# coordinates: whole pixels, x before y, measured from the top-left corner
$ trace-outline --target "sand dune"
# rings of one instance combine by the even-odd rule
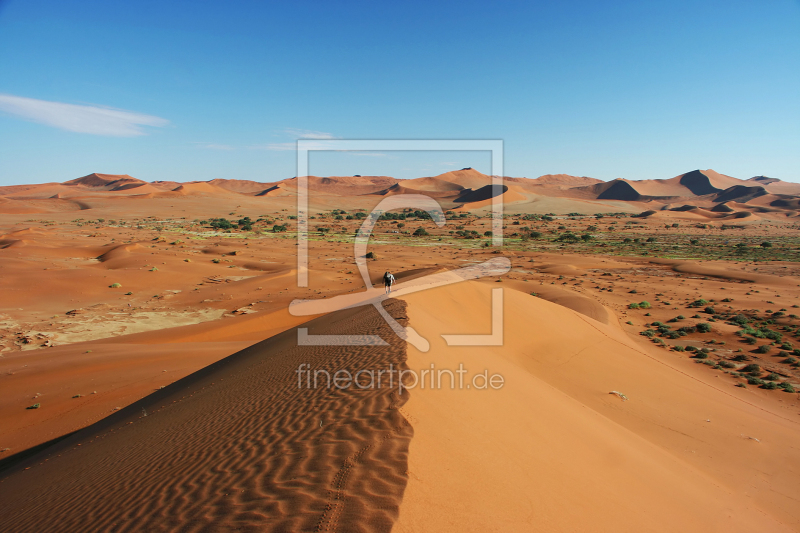
[[[440,192],[438,193],[449,192],[455,194],[464,188],[464,187],[456,183],[439,178],[429,177],[424,178],[408,179],[402,181],[402,186],[411,189],[428,192]]]
[[[688,273],[698,275],[715,277],[723,279],[737,280],[781,286],[797,286],[800,280],[792,277],[782,277],[765,274],[760,274],[753,272],[745,272],[734,270],[727,270],[719,267],[702,265],[696,262],[665,259],[653,259],[652,262],[656,264],[666,264],[671,266],[675,271]]]
[[[522,185],[526,184],[554,188],[564,189],[583,186],[589,186],[603,182],[594,178],[573,176],[565,174],[546,174],[531,180],[526,180],[518,178],[504,178],[511,182],[518,183]]]
[[[619,327],[619,321],[614,313],[597,301],[571,291],[552,286],[535,285],[525,282],[514,281],[502,284],[504,288],[508,287],[537,297],[570,309],[604,324]],[[577,274],[577,269],[558,269],[554,267],[544,268],[550,272],[554,271],[571,275]]]
[[[132,251],[144,249],[139,243],[131,243],[114,246],[109,249],[96,258],[103,263],[106,263],[106,268],[124,268],[130,265],[129,261]]]
[[[340,195],[361,195],[373,193],[387,188],[395,184],[398,180],[385,176],[338,176],[328,177],[308,176],[307,181],[309,190],[314,191],[318,193]],[[296,178],[281,182],[282,185],[290,185],[296,191]]]
[[[776,343],[763,354],[736,335],[737,327],[684,306],[696,298],[714,299],[718,311],[757,313],[758,320],[782,309],[783,341],[796,343],[794,311],[800,266],[774,257],[793,257],[794,219],[786,220],[793,197],[769,193],[746,201],[714,202],[717,193],[660,201],[641,194],[637,202],[583,197],[556,178],[546,187],[521,178],[506,181],[506,236],[528,227],[542,232],[540,239],[510,239],[499,255],[483,247],[488,239],[463,239],[449,232],[458,223],[482,236],[492,225],[486,216],[451,216],[443,229],[426,220],[405,220],[404,232],[425,226],[433,235],[424,239],[397,232],[397,221],[380,220],[370,247],[369,275],[376,285],[385,269],[395,272],[399,285],[503,255],[515,266],[499,283],[493,278],[420,292],[387,305],[394,318],[409,323],[432,343],[430,353],[409,350],[408,366],[417,370],[464,365],[472,372],[502,373],[506,383],[502,390],[434,390],[418,387],[399,396],[391,391],[298,391],[295,370],[301,362],[328,369],[401,364],[406,348],[371,309],[358,308],[321,317],[309,325],[312,334],[379,333],[391,346],[353,349],[297,346],[297,328],[305,320],[286,311],[293,299],[330,301],[339,296],[361,298],[364,288],[353,259],[352,236],[361,220],[338,220],[318,209],[371,209],[383,189],[427,192],[393,179],[346,177],[317,182],[322,192],[310,196],[316,224],[331,225],[331,233],[310,239],[310,287],[297,288],[293,180],[266,184],[233,180],[200,182],[199,193],[164,192],[166,182],[108,190],[76,184],[63,199],[12,200],[54,209],[41,217],[3,215],[0,242],[0,388],[0,487],[2,531],[83,530],[89,522],[99,530],[198,530],[593,531],[798,530],[797,395],[734,385],[742,380],[647,341],[639,333],[655,320],[688,326],[707,320],[714,330],[667,342],[709,347],[711,360],[730,360],[741,345],[750,360],[796,384],[798,375]],[[490,289],[504,288],[504,346],[447,347],[441,334],[490,334]],[[453,197],[489,177],[468,170],[447,179],[423,178],[412,184],[431,189],[447,210]],[[704,249],[730,253],[739,241],[748,245],[748,258],[736,261],[651,260],[657,252],[669,257],[694,257]],[[198,221],[221,216],[263,218],[253,230],[214,231]],[[592,233],[596,239],[571,245],[554,241],[564,231]],[[89,212],[53,211],[74,201],[92,207]],[[490,209],[491,197],[465,204],[467,209]],[[512,213],[558,213],[552,221]],[[621,211],[649,213],[651,219],[607,214]],[[766,233],[776,246],[768,252],[758,246]],[[651,301],[649,310],[628,308],[631,301]],[[130,197],[129,193],[153,185],[156,192]],[[286,234],[270,232],[273,223],[290,227]],[[772,183],[749,181],[746,186],[768,188]],[[645,250],[649,257],[622,257]]]
[[[760,186],[749,187],[740,185],[736,185],[731,187],[730,187],[719,193],[714,198],[714,202],[722,202],[735,201],[741,203],[746,203],[750,200],[768,194],[764,188]]]
[[[392,345],[360,348],[298,347],[294,329],[242,351],[169,386],[31,456],[11,458],[0,464],[1,527],[16,531],[73,528],[89,519],[100,528],[219,530],[223,529],[379,531],[467,531],[544,529],[550,531],[708,531],[791,531],[800,525],[800,513],[791,498],[800,488],[797,450],[791,446],[799,428],[770,404],[754,403],[747,392],[716,382],[688,361],[671,359],[631,341],[619,327],[590,317],[584,302],[560,289],[544,288],[553,300],[572,297],[584,314],[513,289],[529,284],[504,282],[504,346],[447,347],[439,334],[490,333],[491,283],[467,282],[412,294],[387,304],[387,310],[403,324],[409,316],[412,325],[432,343],[428,354],[404,347],[375,312],[361,307],[318,318],[308,324],[312,334],[378,333]],[[467,380],[484,370],[504,376],[504,386],[498,390],[416,387],[400,395],[395,388],[333,391],[298,388],[296,369],[303,362],[315,369],[429,368],[468,369]],[[87,487],[94,487],[91,500],[84,497]],[[409,279],[429,271],[407,272]]]
[[[503,198],[504,203],[515,205],[515,211],[529,213],[613,211],[642,211],[642,203],[666,205],[669,210],[676,204],[694,205],[701,209],[711,209],[716,203],[735,202],[763,208],[756,211],[744,206],[738,210],[764,214],[774,212],[774,219],[796,210],[800,187],[773,178],[759,177],[741,180],[710,170],[696,170],[668,179],[633,180],[619,179],[605,182],[592,178],[558,174],[543,175],[535,179],[504,177],[504,186],[510,187]],[[237,198],[241,197],[284,198],[288,200],[297,195],[297,178],[268,182],[227,178],[181,183],[170,181],[145,182],[131,176],[96,173],[62,183],[0,187],[0,213],[41,213],[91,209],[99,201],[118,201],[124,199],[147,200],[195,197]],[[402,194],[423,194],[436,198],[445,209],[457,208],[465,201],[453,201],[459,196],[468,199],[470,211],[490,209],[491,177],[470,167],[436,176],[401,180],[385,176],[311,176],[307,178],[312,209],[324,210],[334,207],[343,199],[354,209],[371,209],[379,196]],[[705,214],[689,212],[689,216]]]
[[[67,186],[79,186],[91,188],[99,188],[107,190],[112,190],[122,188],[129,186],[142,185],[147,183],[126,174],[120,175],[93,173],[86,176],[62,183]]]
[[[395,531],[620,531],[790,531],[800,525],[800,514],[791,497],[798,491],[798,451],[791,446],[798,424],[748,402],[746,393],[735,394],[695,376],[696,365],[675,366],[668,360],[647,354],[618,330],[582,317],[570,310],[515,291],[505,291],[504,347],[447,347],[438,333],[489,333],[490,284],[471,284],[407,296],[413,325],[433,343],[427,355],[408,347],[410,368],[457,368],[460,362],[468,369],[503,374],[506,383],[501,390],[443,390],[416,387],[402,411],[415,429],[409,456],[409,479]],[[740,436],[744,433],[775,444],[767,448]],[[623,392],[630,400],[624,402],[609,391]],[[754,474],[752,462],[757,461],[761,473]]]
[[[503,185],[498,186],[492,185],[487,185],[476,190],[464,189],[458,197],[453,200],[456,204],[461,204],[459,208],[473,210],[492,206],[495,197],[499,197],[503,204],[514,204],[524,202],[529,198],[519,187]]]
[[[435,198],[445,198],[452,200],[457,196],[462,189],[446,189],[438,191],[434,190],[423,190],[406,187],[405,184],[397,183],[388,188],[370,194],[385,196],[389,196],[401,194],[420,194]]]
[[[487,185],[491,185],[491,177],[471,168],[448,172],[435,176],[435,179],[455,184],[461,187],[476,190]]]
[[[686,197],[694,197],[720,193],[725,189],[735,186],[740,186],[743,181],[708,170],[702,171],[696,170],[670,179],[662,180],[629,180],[619,179],[587,186],[571,188],[567,194],[602,200],[607,199],[630,201],[638,201],[659,199],[668,200]]]
[[[294,531],[309,530],[390,531],[407,481],[406,460],[412,430],[399,411],[405,399],[393,388],[358,390],[298,389],[296,370],[302,362],[318,370],[402,367],[405,355],[402,342],[382,348],[298,347],[296,331],[292,330],[238,353],[169,386],[13,466],[6,463],[0,486],[4,506],[0,512],[0,525],[4,530],[29,531],[82,528],[90,519],[94,528],[105,530],[123,527],[142,531],[164,529]],[[314,334],[372,332],[390,338],[391,332],[373,309],[349,310],[310,322],[308,326]],[[386,310],[405,323],[404,304],[394,301]],[[92,498],[86,498],[86,487],[92,486]]]
[[[223,195],[232,194],[227,190],[207,182],[191,182],[182,184],[175,188],[172,192],[182,195]]]
[[[297,193],[285,189],[284,187],[277,185],[265,189],[257,193],[256,196],[263,197],[293,196]]]
[[[273,186],[274,184],[258,182],[250,180],[232,179],[215,179],[208,182],[210,185],[241,194],[253,194],[258,193]]]

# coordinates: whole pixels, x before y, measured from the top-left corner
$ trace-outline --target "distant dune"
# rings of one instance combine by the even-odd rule
[[[563,174],[548,174],[536,178],[504,177],[502,193],[492,189],[492,178],[470,167],[433,176],[401,180],[386,176],[307,176],[311,204],[323,209],[334,207],[368,209],[378,197],[405,194],[426,195],[437,199],[444,209],[486,210],[491,207],[491,199],[496,196],[519,212],[622,211],[635,212],[645,210],[675,210],[676,206],[691,205],[700,210],[682,212],[707,215],[724,211],[719,205],[733,202],[740,204],[739,213],[781,213],[795,216],[800,209],[800,185],[762,176],[742,180],[710,170],[694,170],[668,179],[642,180],[617,179],[606,182],[589,177]],[[188,197],[227,197],[248,196],[284,202],[297,195],[299,180],[295,177],[273,182],[228,178],[180,183],[172,181],[146,182],[125,174],[91,174],[61,183],[0,187],[0,213],[41,213],[91,209],[92,201],[129,199],[144,200],[164,200]]]

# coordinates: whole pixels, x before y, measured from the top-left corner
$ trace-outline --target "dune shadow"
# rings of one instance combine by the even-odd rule
[[[389,346],[298,346],[296,328],[292,329],[228,357],[166,387],[76,433],[5,460],[0,478],[0,531],[84,531],[89,528],[100,531],[321,531],[391,531],[407,481],[408,448],[413,431],[400,411],[409,393],[398,394],[398,386],[329,388],[321,371],[317,387],[309,388],[296,372],[302,363],[333,376],[334,372],[405,368],[406,344],[396,336],[372,306],[339,311],[305,323],[311,334],[370,334],[383,336]],[[405,302],[388,299],[383,306],[401,325],[407,323]]]

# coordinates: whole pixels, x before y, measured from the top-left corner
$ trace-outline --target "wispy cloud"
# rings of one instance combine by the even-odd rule
[[[144,126],[161,127],[170,124],[168,120],[154,116],[101,106],[80,105],[34,99],[5,94],[0,94],[0,111],[27,120],[69,131],[96,135],[125,137],[145,135]]]
[[[289,128],[282,131],[284,134],[290,137],[306,139],[315,139],[324,140],[337,139],[334,135],[330,133],[317,131],[294,128]]]
[[[308,140],[318,140],[323,141],[337,139],[332,133],[295,128],[288,128],[275,133],[276,136],[296,139],[295,141],[272,143],[255,145],[248,147],[251,149],[277,151],[293,151],[297,149],[296,140],[303,139]],[[310,149],[323,149],[322,145],[316,146],[312,143],[305,143],[305,146]]]

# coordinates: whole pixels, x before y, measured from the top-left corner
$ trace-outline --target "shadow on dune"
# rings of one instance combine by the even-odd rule
[[[476,190],[468,189],[464,190],[456,199],[452,201],[459,203],[467,203],[478,202],[487,200],[503,194],[509,189],[506,185],[486,185]]]
[[[0,531],[210,531],[233,530],[258,531],[389,531],[396,518],[407,480],[408,445],[414,431],[399,411],[409,394],[398,395],[397,387],[327,389],[323,377],[318,388],[298,387],[298,366],[304,362],[314,370],[346,370],[405,368],[405,343],[396,337],[377,312],[370,307],[342,310],[306,323],[310,334],[379,334],[390,346],[298,346],[294,328],[217,362],[157,392],[76,433],[5,460],[0,475]],[[387,299],[384,307],[401,324],[407,323],[405,302]]]

